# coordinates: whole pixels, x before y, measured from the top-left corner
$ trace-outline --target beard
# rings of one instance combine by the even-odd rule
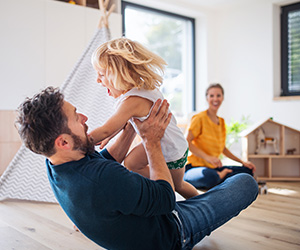
[[[86,140],[84,141],[78,136],[73,133],[71,133],[71,137],[73,138],[74,143],[73,150],[76,150],[84,152],[86,154],[91,154],[95,152],[94,143],[92,138],[86,135]]]

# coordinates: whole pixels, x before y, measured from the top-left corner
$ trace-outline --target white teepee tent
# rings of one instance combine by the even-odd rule
[[[108,96],[104,88],[97,86],[96,79],[96,73],[91,64],[91,55],[98,46],[110,39],[110,34],[109,29],[105,27],[97,30],[87,47],[68,77],[61,87],[61,90],[64,94],[67,101],[71,103],[82,113],[86,115],[89,119],[87,123],[90,129],[95,128],[104,123],[113,112],[114,99]],[[38,201],[51,202],[57,202],[50,187],[46,172],[45,157],[33,153],[23,145],[15,156],[0,179],[0,199],[17,199]]]

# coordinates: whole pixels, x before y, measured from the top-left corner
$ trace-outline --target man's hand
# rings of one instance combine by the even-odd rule
[[[161,105],[161,100],[157,100],[151,111],[149,117],[145,121],[141,122],[136,119],[134,121],[138,129],[144,143],[149,164],[150,179],[155,180],[164,180],[170,183],[174,191],[174,185],[173,180],[162,153],[161,144],[160,140],[163,136],[166,129],[171,119],[172,114],[168,112],[169,105],[165,99]]]
[[[161,99],[157,100],[153,107],[149,116],[146,120],[142,122],[137,119],[133,119],[140,133],[140,135],[144,141],[145,142],[160,142],[160,141],[164,134],[164,132],[168,125],[171,119],[172,114],[168,112],[169,105],[167,101],[165,99],[162,103]]]

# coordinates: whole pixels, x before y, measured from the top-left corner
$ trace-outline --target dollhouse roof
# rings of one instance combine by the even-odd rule
[[[278,122],[275,122],[272,118],[268,118],[260,121],[250,126],[246,129],[242,131],[239,135],[242,137],[248,136],[248,135],[252,133],[258,128],[262,126],[266,123],[270,123],[275,124],[281,126],[283,126],[287,128],[297,132],[300,133],[300,131],[285,125]]]

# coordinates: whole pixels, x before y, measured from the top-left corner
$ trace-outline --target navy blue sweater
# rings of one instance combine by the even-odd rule
[[[107,249],[150,250],[163,250],[176,249],[176,243],[178,239],[177,227],[171,211],[175,208],[175,195],[169,183],[163,180],[153,181],[143,177],[138,174],[129,171],[113,159],[106,149],[100,153],[96,152],[86,156],[78,161],[74,161],[58,165],[52,165],[48,159],[46,161],[49,180],[53,191],[59,203],[65,212],[72,221],[80,230],[84,234],[90,239],[99,245]]]

